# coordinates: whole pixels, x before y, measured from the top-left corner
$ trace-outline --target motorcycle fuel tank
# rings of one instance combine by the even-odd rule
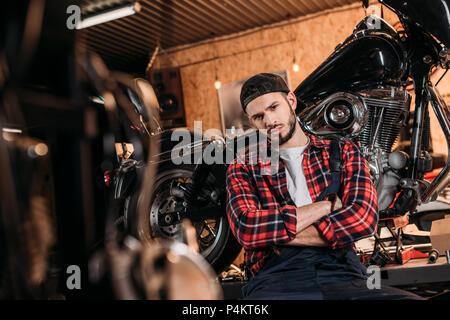
[[[298,103],[296,113],[300,112],[310,105],[337,91],[355,91],[376,83],[383,83],[401,80],[406,71],[406,58],[399,39],[394,29],[382,19],[376,16],[369,16],[364,19],[355,29],[352,35],[339,45],[329,57],[294,90]]]

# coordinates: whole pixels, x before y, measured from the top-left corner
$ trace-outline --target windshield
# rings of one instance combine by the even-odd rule
[[[448,48],[450,48],[450,0],[426,0],[428,1],[420,0],[380,0],[381,3],[384,3],[403,14],[415,22],[421,25],[425,30],[433,35]]]

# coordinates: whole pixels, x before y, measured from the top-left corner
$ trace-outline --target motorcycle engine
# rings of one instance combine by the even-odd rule
[[[384,87],[358,92],[367,107],[368,114],[367,123],[361,132],[354,140],[359,143],[362,152],[367,160],[377,191],[378,196],[379,210],[385,210],[392,202],[397,191],[401,177],[397,172],[405,167],[407,163],[408,157],[406,153],[399,151],[391,152],[394,144],[398,138],[401,128],[407,125],[409,116],[411,97],[405,90],[394,87]]]
[[[392,147],[399,135],[400,129],[407,124],[409,116],[409,112],[411,97],[405,90],[394,87],[374,89],[359,92],[368,109],[368,123],[359,135],[357,139],[360,143],[360,147],[366,147],[373,149],[374,147],[379,148],[386,153],[390,153]]]
[[[408,125],[411,97],[406,90],[391,86],[384,86],[355,92],[337,92],[309,107],[299,114],[299,122],[306,131],[324,138],[351,139],[358,144],[368,163],[378,195],[379,209],[383,210],[388,208],[397,192],[401,177],[397,173],[406,166],[408,157],[405,153],[398,151],[392,152],[392,148],[399,136],[401,128]]]

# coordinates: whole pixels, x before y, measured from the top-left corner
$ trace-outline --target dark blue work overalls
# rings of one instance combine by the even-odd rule
[[[274,299],[287,300],[293,299],[304,300],[318,300],[329,299],[333,300],[346,299],[420,299],[420,297],[398,289],[387,287],[380,289],[369,290],[367,286],[367,275],[366,270],[351,247],[343,249],[333,250],[327,247],[303,247],[287,246],[282,248],[281,255],[274,255],[267,259],[264,265],[257,275],[246,285],[242,289],[244,299],[265,299],[270,300]],[[318,196],[317,201],[321,201],[329,194],[334,193],[339,194],[341,169],[340,160],[340,150],[338,141],[333,140],[330,146],[330,167],[332,175],[332,183]]]

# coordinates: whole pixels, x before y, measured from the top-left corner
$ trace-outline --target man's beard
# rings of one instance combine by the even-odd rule
[[[287,142],[291,139],[295,131],[296,125],[296,118],[295,114],[291,109],[291,116],[288,123],[289,129],[289,130],[284,137],[280,134],[278,138],[279,140],[279,146],[281,146]]]

